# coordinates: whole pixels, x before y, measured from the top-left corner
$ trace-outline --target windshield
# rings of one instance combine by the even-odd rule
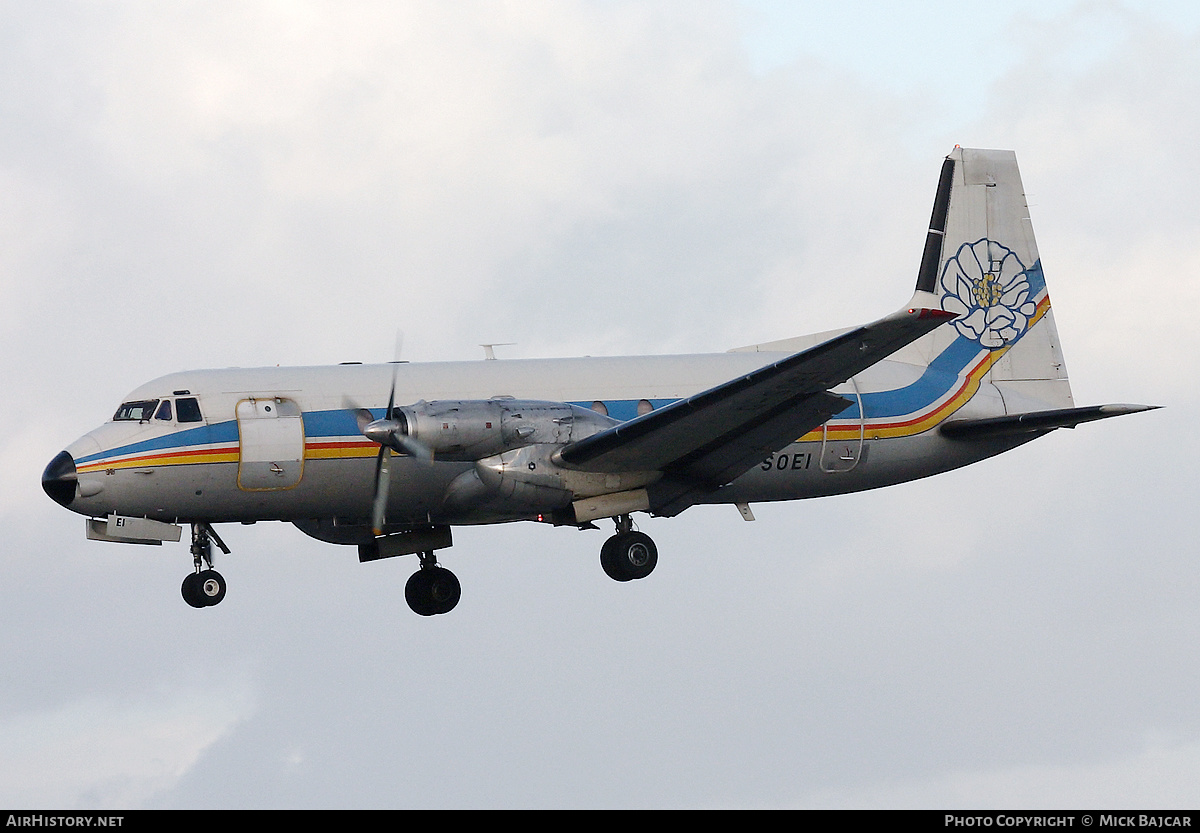
[[[123,403],[113,417],[113,421],[142,421],[151,419],[159,399]]]
[[[177,418],[180,423],[197,422],[201,422],[203,418],[196,398],[181,398],[177,400]]]

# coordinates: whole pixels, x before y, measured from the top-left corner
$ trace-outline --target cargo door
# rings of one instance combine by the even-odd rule
[[[848,420],[839,420],[836,426],[831,427],[828,420],[822,427],[822,443],[820,461],[821,470],[830,473],[850,471],[856,467],[862,455],[864,434],[864,419],[862,398],[855,379],[851,377],[850,382],[858,414],[856,423],[847,424]],[[834,392],[845,396],[848,392],[835,388]]]
[[[238,487],[244,490],[253,491],[287,489],[296,486],[302,477],[304,454],[304,430],[301,410],[293,400],[276,397],[242,399],[235,408],[239,434],[239,455]]]

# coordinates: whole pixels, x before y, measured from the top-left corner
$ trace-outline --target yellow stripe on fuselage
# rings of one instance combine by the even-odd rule
[[[103,460],[83,465],[78,468],[78,473],[132,468],[155,467],[212,463],[239,462],[239,452],[237,447],[211,448],[211,449],[164,451],[130,457]]]

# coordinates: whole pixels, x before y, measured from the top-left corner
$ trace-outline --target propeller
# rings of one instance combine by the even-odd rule
[[[433,454],[431,449],[408,434],[408,422],[402,410],[395,406],[395,394],[398,366],[396,361],[393,370],[393,375],[387,407],[383,418],[375,419],[369,410],[362,408],[347,398],[343,400],[344,407],[354,414],[359,431],[368,439],[380,446],[376,459],[374,492],[372,506],[372,531],[377,536],[381,535],[385,524],[385,516],[390,480],[390,458],[392,450],[410,456],[427,463],[432,461]]]

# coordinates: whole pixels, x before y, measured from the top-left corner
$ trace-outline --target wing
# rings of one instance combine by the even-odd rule
[[[564,447],[558,455],[563,463],[577,469],[602,472],[663,471],[664,477],[650,489],[652,511],[661,515],[676,515],[707,493],[727,483],[850,405],[850,401],[828,391],[955,316],[949,313],[915,304],[907,309],[834,338],[768,366]]]

